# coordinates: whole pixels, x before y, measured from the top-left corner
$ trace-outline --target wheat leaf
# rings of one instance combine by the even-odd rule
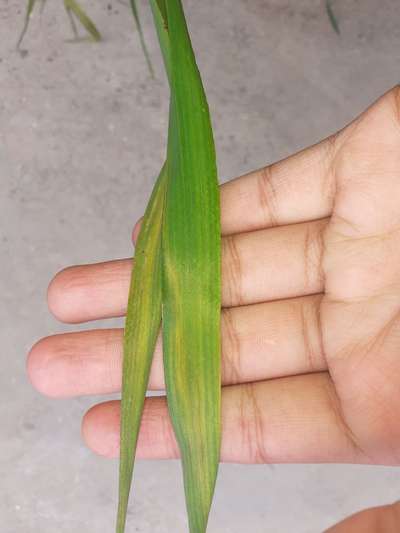
[[[134,459],[143,407],[155,345],[161,321],[161,226],[164,208],[165,191],[167,182],[166,166],[164,166],[155,186],[143,220],[135,251],[135,262],[132,277],[125,325],[123,375],[121,413],[120,476],[119,501],[116,533],[123,533],[125,529],[126,516],[133,471]]]
[[[139,36],[140,43],[147,63],[151,76],[154,77],[154,72],[147,47],[144,37],[139,15],[136,3],[136,0],[130,0],[131,9],[132,11],[136,26]]]
[[[208,106],[187,30],[182,6],[179,0],[149,0],[152,10],[171,90],[170,114],[167,159],[145,215],[145,230],[141,229],[138,244],[148,251],[147,262],[138,263],[141,257],[138,253],[131,284],[125,333],[121,426],[120,491],[117,533],[124,532],[135,450],[151,358],[154,348],[156,324],[149,319],[160,319],[160,305],[162,310],[165,377],[169,410],[181,453],[190,532],[205,533],[218,470],[220,441],[220,306],[221,281],[220,276],[220,213],[215,151]],[[143,280],[154,283],[142,291]],[[163,278],[159,288],[160,272]]]
[[[145,214],[137,243],[135,256],[136,260],[135,269],[132,275],[124,337],[124,359],[121,413],[121,427],[119,501],[116,533],[123,533],[125,529],[128,502],[132,478],[136,445],[148,379],[148,375],[156,337],[161,319],[161,236],[167,181],[167,164],[165,163],[155,186]],[[169,68],[169,42],[157,0],[150,0],[167,72]],[[146,250],[146,256],[140,254],[140,250]],[[145,286],[145,291],[137,290]]]
[[[78,31],[76,23],[73,15],[70,8],[69,8],[65,2],[64,1],[64,6],[67,14],[74,37],[75,40],[79,39],[78,38]]]
[[[16,45],[17,49],[20,49],[20,47],[28,29],[31,16],[32,16],[33,10],[36,4],[37,0],[28,0],[28,2],[25,16],[24,25]]]
[[[161,50],[167,75],[169,82],[170,82],[171,65],[170,64],[170,48],[168,30],[168,25],[166,9],[165,2],[164,0],[150,0],[150,5],[152,10],[154,22],[156,27],[157,34]]]
[[[333,10],[330,0],[326,0],[326,8],[329,19],[332,26],[335,32],[339,35],[340,33],[340,27],[336,16]]]
[[[92,38],[96,41],[101,41],[101,35],[99,31],[94,23],[89,17],[77,1],[78,0],[64,0],[65,9],[76,17]]]
[[[169,176],[163,225],[163,315],[163,338],[164,364],[168,405],[181,453],[190,532],[205,533],[214,491],[219,461],[220,439],[220,399],[221,391],[220,368],[220,286],[220,212],[215,150],[208,106],[187,29],[181,0],[166,0],[171,67],[171,112],[168,147],[168,172]]]

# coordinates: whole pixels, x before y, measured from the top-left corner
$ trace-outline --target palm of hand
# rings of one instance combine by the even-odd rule
[[[223,429],[222,460],[250,462],[287,462],[320,461],[400,463],[400,426],[396,417],[400,403],[400,361],[396,355],[400,347],[400,275],[397,268],[400,257],[400,121],[400,88],[389,93],[340,133],[286,160],[221,186],[223,242],[223,308],[222,315],[223,359]],[[47,337],[36,344],[29,355],[28,368],[32,381],[42,392],[54,396],[113,392],[120,388],[122,330],[96,330]],[[68,268],[56,276],[49,289],[49,306],[61,320],[74,323],[124,314],[131,266],[130,260]],[[178,452],[168,419],[165,398],[147,399],[138,451],[141,457],[174,457]],[[119,402],[105,402],[88,411],[82,429],[87,443],[96,451],[110,457],[118,453]],[[149,387],[163,389],[161,346],[157,348]]]
[[[338,136],[331,167],[335,183],[335,194],[332,214],[324,236],[324,250],[323,267],[325,279],[325,292],[321,306],[322,333],[328,367],[340,404],[342,426],[354,450],[354,460],[375,463],[399,463],[400,457],[398,411],[400,407],[400,362],[398,355],[400,344],[400,275],[398,266],[400,258],[400,213],[398,202],[400,191],[400,133],[399,124],[400,92],[396,90],[388,94]]]

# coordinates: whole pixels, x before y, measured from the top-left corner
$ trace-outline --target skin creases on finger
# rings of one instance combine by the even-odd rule
[[[290,298],[322,292],[323,288],[322,258],[323,248],[323,234],[328,222],[327,218],[316,221],[285,226],[225,237],[222,241],[222,299],[224,307],[253,304],[259,302]]]
[[[328,220],[324,219],[306,223],[279,227],[226,237],[222,240],[222,306],[231,307],[319,293],[323,291],[323,277],[321,269],[321,261],[323,249],[323,236]],[[117,260],[104,263],[71,267],[60,272],[51,282],[48,293],[49,306],[54,315],[62,321],[73,323],[120,316],[125,313],[132,266],[132,260]]]
[[[333,203],[334,175],[332,164],[335,154],[332,148],[332,136],[285,159],[225,183],[221,187],[221,217],[222,231],[224,235],[229,235],[284,225],[295,224],[329,217],[332,211]]]
[[[335,462],[365,462],[366,458],[355,448],[338,417],[338,402],[332,381],[327,372],[309,375],[297,376],[250,384],[238,385],[224,388],[222,398],[222,425],[223,429],[221,455],[221,460],[227,462],[252,463]],[[177,458],[178,451],[169,416],[165,397],[147,397],[145,405],[137,452],[138,459],[160,459]],[[83,439],[94,452],[109,458],[119,456],[119,437],[120,409],[118,400],[97,405],[87,412],[82,423]]]
[[[326,370],[326,364],[321,343],[318,315],[322,294],[226,309],[222,313],[222,380],[224,385],[229,385]],[[93,394],[106,394],[119,391],[121,386],[123,329],[99,329],[59,334],[44,338],[33,347],[28,358],[28,373],[33,384],[40,392],[53,397],[66,397]],[[159,337],[154,355],[149,383],[149,390],[164,390],[164,380],[161,337]]]
[[[220,185],[221,221],[222,235],[231,235],[278,226],[300,223],[329,217],[332,211],[333,203],[334,173],[332,169],[332,164],[335,154],[332,148],[332,138],[328,138],[285,159],[268,166],[256,170]],[[135,242],[140,228],[141,218],[134,226],[132,237],[133,242]]]

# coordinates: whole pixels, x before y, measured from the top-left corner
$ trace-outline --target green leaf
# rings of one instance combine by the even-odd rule
[[[94,23],[85,12],[78,2],[75,0],[64,0],[65,9],[76,17],[92,38],[96,41],[101,41],[101,35]]]
[[[161,229],[167,181],[166,167],[164,166],[155,186],[143,220],[135,251],[135,261],[132,277],[125,326],[122,394],[121,411],[120,477],[119,488],[119,501],[116,533],[123,533],[125,529],[126,516],[133,471],[134,459],[144,402],[155,345],[161,322]]]
[[[168,18],[167,13],[166,0],[149,0],[153,3],[157,4],[158,9],[161,16],[166,31],[168,31]]]
[[[17,49],[20,49],[20,47],[28,29],[31,16],[37,0],[28,0],[28,2],[25,17],[24,25],[18,40],[17,45]]]
[[[221,300],[220,257],[221,252],[219,194],[214,143],[208,106],[186,25],[181,0],[166,0],[171,66],[171,90],[170,123],[167,160],[169,177],[163,226],[163,337],[164,365],[169,409],[181,453],[190,530],[193,533],[205,533],[217,475],[220,447],[220,403],[221,389],[220,366],[221,352],[220,325]]]
[[[136,254],[137,260],[131,284],[125,334],[121,427],[120,491],[117,533],[124,532],[135,451],[157,328],[162,310],[164,365],[168,405],[174,429],[181,452],[190,531],[194,533],[205,533],[218,470],[221,431],[220,422],[221,384],[220,371],[221,251],[219,194],[214,143],[207,102],[192,48],[180,0],[149,0],[152,10],[171,90],[170,114],[167,159],[145,215],[146,231],[142,228],[138,243],[147,253],[147,261],[139,264],[138,248]]]
[[[71,10],[64,1],[64,6],[70,22],[71,27],[74,37],[75,40],[78,40],[78,31],[76,23],[73,15]]]
[[[339,35],[340,33],[340,29],[338,21],[332,7],[331,2],[330,0],[326,0],[326,8],[329,19],[332,26],[335,32]]]
[[[140,42],[149,70],[152,77],[154,76],[154,72],[144,37],[142,28],[138,11],[136,3],[136,0],[130,0],[130,4],[139,36]]]
[[[164,0],[150,0],[150,4],[152,11],[161,50],[168,79],[170,83],[170,74],[171,70],[170,59],[170,50],[168,30],[168,25],[166,7]]]
[[[135,260],[135,268],[132,275],[125,326],[123,379],[121,409],[120,479],[119,484],[119,500],[116,533],[123,533],[125,529],[127,510],[132,479],[137,440],[155,344],[161,321],[161,237],[166,191],[168,179],[167,172],[167,165],[165,162],[155,186],[143,220],[136,247]],[[166,66],[168,72],[169,41],[158,6],[157,0],[150,0]]]

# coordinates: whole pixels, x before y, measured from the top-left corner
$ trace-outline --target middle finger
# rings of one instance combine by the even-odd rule
[[[298,298],[227,309],[222,312],[222,381],[224,385],[258,381],[279,377],[326,370],[321,343],[318,315],[321,295]],[[104,329],[56,335],[43,339],[33,347],[28,360],[28,370],[33,384],[44,394],[62,397],[89,394],[105,394],[119,391],[121,386],[123,341],[123,329]],[[164,389],[161,342],[159,340],[155,352],[150,376],[149,389]]]

